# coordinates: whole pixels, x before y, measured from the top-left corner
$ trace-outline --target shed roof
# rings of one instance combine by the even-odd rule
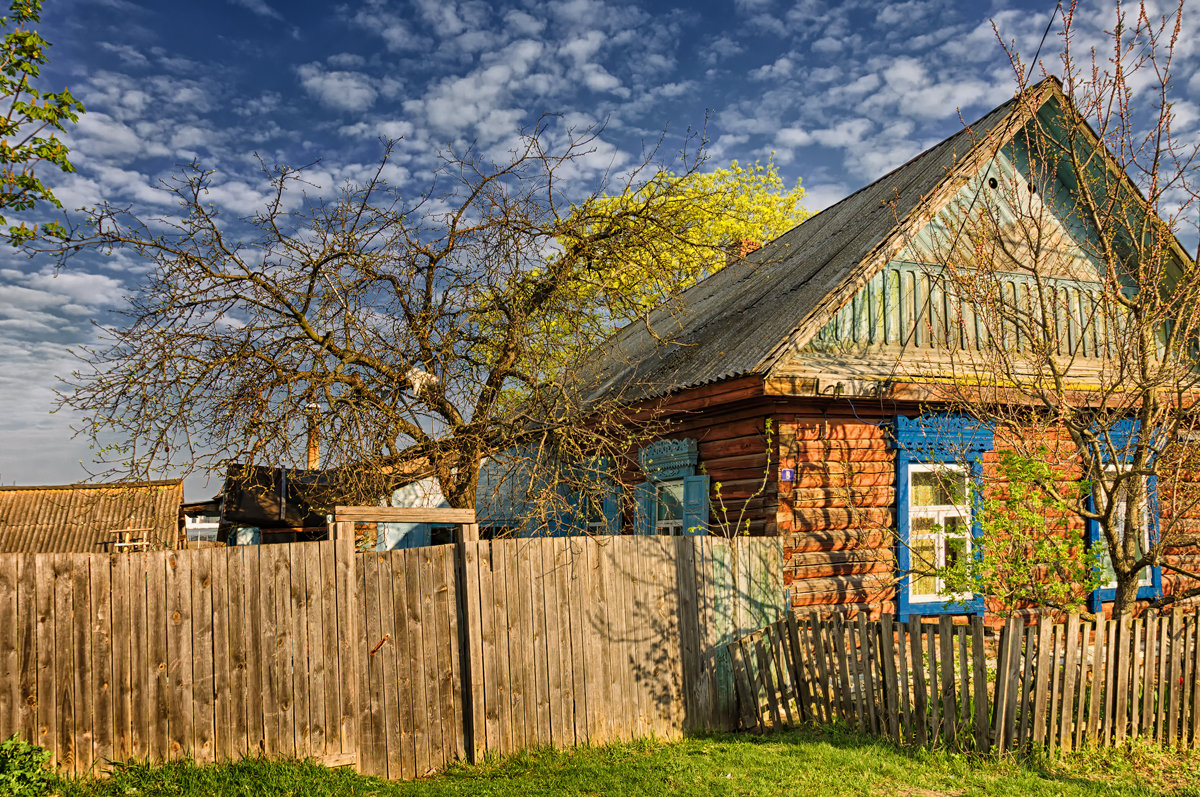
[[[976,149],[1010,126],[1021,111],[1015,97],[876,181],[817,214],[745,258],[714,273],[656,310],[646,320],[627,325],[606,342],[587,376],[593,401],[618,395],[627,400],[649,398],[676,390],[749,374],[766,372],[780,347],[788,344],[796,330],[818,315],[830,313],[829,300],[856,277],[864,263],[885,244],[911,215],[918,214]],[[1029,90],[1037,92],[1054,80],[1050,78]]]
[[[116,532],[132,529],[136,538],[149,539],[154,548],[172,544],[178,535],[179,510],[183,497],[182,479],[161,481],[14,487],[0,487],[0,552],[108,552],[116,540]]]

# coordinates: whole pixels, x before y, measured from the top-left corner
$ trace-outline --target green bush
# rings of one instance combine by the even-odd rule
[[[55,778],[54,772],[47,765],[50,759],[50,753],[41,747],[28,743],[15,735],[0,743],[0,797],[39,797],[50,794]]]

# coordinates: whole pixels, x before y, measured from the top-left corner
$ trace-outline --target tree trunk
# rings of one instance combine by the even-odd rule
[[[1117,585],[1112,611],[1112,616],[1116,618],[1122,615],[1132,613],[1137,597],[1139,573],[1135,571],[1124,575],[1118,574]]]

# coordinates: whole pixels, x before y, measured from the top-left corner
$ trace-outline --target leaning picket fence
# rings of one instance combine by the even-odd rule
[[[741,725],[762,731],[802,721],[845,723],[864,732],[906,744],[935,745],[997,753],[1034,747],[1067,750],[1087,745],[1116,746],[1139,736],[1165,745],[1194,746],[1200,739],[1200,625],[1196,614],[1180,610],[1109,619],[1072,614],[1059,623],[1046,616],[1031,624],[1012,617],[997,635],[986,632],[980,617],[956,624],[951,617],[868,620],[863,616],[788,613],[776,622],[726,645],[734,671]]]

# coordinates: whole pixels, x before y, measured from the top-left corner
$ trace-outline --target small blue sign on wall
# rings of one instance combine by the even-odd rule
[[[779,471],[779,478],[780,482],[790,483],[795,481],[795,469],[791,468],[781,468]]]

